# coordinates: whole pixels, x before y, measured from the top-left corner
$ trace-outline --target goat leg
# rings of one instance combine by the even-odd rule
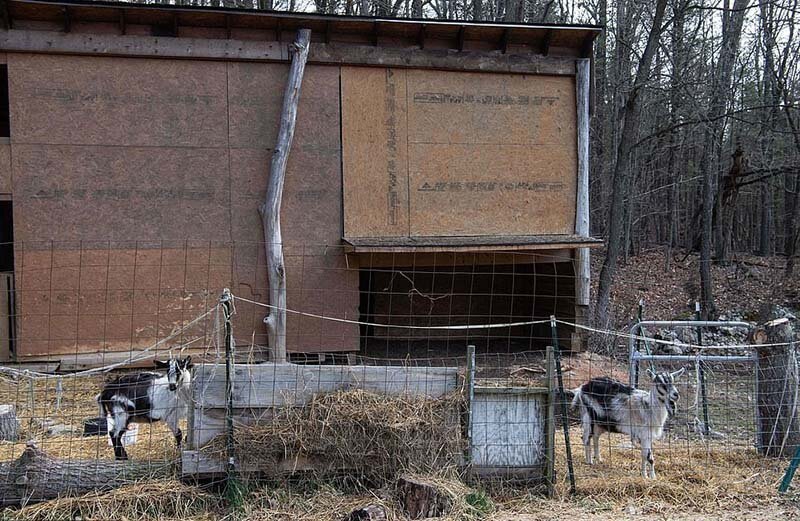
[[[584,422],[583,439],[582,439],[585,451],[585,457],[587,464],[592,465],[594,464],[591,451],[591,444],[592,440],[593,426],[589,423]]]
[[[594,447],[594,460],[598,463],[602,462],[600,451],[600,444],[599,440],[600,436],[600,430],[595,427],[592,435]]]

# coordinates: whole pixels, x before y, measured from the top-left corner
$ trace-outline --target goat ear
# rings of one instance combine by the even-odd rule
[[[168,368],[169,366],[169,362],[167,361],[154,360],[154,364],[156,368]]]
[[[684,367],[672,373],[671,372],[671,376],[674,378],[672,379],[676,379],[679,377],[685,372],[686,368]]]
[[[656,377],[656,373],[650,368],[647,369],[647,374],[649,375],[651,379],[654,379]]]
[[[194,366],[193,365],[191,358],[191,356],[186,356],[183,360],[183,366],[185,369],[189,369]]]

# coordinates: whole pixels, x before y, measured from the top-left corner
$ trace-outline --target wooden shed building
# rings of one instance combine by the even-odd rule
[[[362,322],[423,326],[519,322],[556,315],[568,321],[583,321],[588,303],[588,249],[600,243],[588,235],[588,143],[592,44],[601,29],[591,26],[562,26],[359,18],[290,13],[76,1],[1,0],[0,5],[0,198],[2,225],[0,269],[4,271],[0,357],[17,361],[51,361],[74,367],[110,361],[163,339],[213,304],[223,287],[253,302],[267,302],[262,223],[257,209],[264,198],[290,60],[289,47],[299,28],[311,29],[311,43],[287,171],[282,217],[289,309]],[[371,348],[365,339],[458,342],[487,332],[384,328],[289,314],[286,342],[290,353],[347,353]],[[238,300],[235,328],[238,339],[264,346],[264,308]],[[547,341],[550,330],[521,327],[500,336]],[[573,328],[559,329],[563,342],[580,344]]]

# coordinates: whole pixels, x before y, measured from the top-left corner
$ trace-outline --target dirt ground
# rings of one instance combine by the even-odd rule
[[[640,253],[619,266],[612,291],[611,302],[614,313],[614,325],[618,330],[636,319],[639,299],[644,301],[646,319],[663,320],[692,318],[694,302],[699,299],[699,256],[674,251],[668,267],[666,249],[658,248]],[[769,304],[777,304],[793,310],[800,310],[800,273],[788,278],[784,277],[785,257],[763,257],[737,254],[732,262],[726,266],[714,264],[712,268],[713,291],[718,313],[726,315],[737,314],[748,320],[757,321],[763,306]],[[602,254],[592,254],[592,299],[596,294],[596,287],[603,260]]]

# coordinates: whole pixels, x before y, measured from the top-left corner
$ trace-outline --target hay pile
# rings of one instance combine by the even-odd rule
[[[123,519],[136,520],[173,520],[191,519],[196,521],[218,519],[222,516],[224,506],[221,499],[175,480],[161,480],[134,484],[108,492],[91,493],[80,497],[57,499],[26,507],[16,511],[6,510],[3,519],[15,521],[71,521],[76,519],[97,520]]]
[[[388,521],[403,521],[408,519],[392,486],[357,494],[347,493],[328,484],[320,485],[307,483],[304,485],[288,484],[279,488],[262,487],[251,490],[244,503],[240,518],[251,521],[340,521],[352,511],[370,504],[378,504],[385,508]],[[460,480],[453,478],[426,476],[408,476],[434,485],[450,500],[450,509],[448,513],[435,519],[442,521],[476,521],[480,519],[491,519],[487,516],[494,511],[494,505],[486,495],[463,484]]]
[[[727,509],[761,507],[775,503],[778,485],[789,460],[761,457],[754,449],[732,445],[728,442],[705,443],[674,440],[672,445],[664,440],[656,442],[655,449],[657,480],[643,480],[640,475],[640,449],[620,446],[627,440],[621,435],[604,436],[601,440],[602,462],[594,466],[587,465],[584,460],[579,427],[570,430],[577,482],[578,494],[573,498],[563,497],[596,509],[627,510],[656,515],[670,515],[676,512],[692,512],[711,514]],[[556,469],[565,469],[566,463],[563,443],[556,443]],[[556,489],[561,496],[567,492],[566,472],[561,471]]]
[[[466,446],[460,422],[463,400],[459,394],[441,399],[428,399],[406,396],[386,396],[360,390],[318,395],[305,407],[279,409],[271,421],[237,428],[235,432],[235,451],[244,468],[278,465],[281,461],[305,458],[312,463],[316,477],[348,475],[363,484],[384,483],[403,471],[422,473],[456,471],[461,463]],[[212,450],[220,450],[224,445],[224,439],[218,439],[212,445]]]

